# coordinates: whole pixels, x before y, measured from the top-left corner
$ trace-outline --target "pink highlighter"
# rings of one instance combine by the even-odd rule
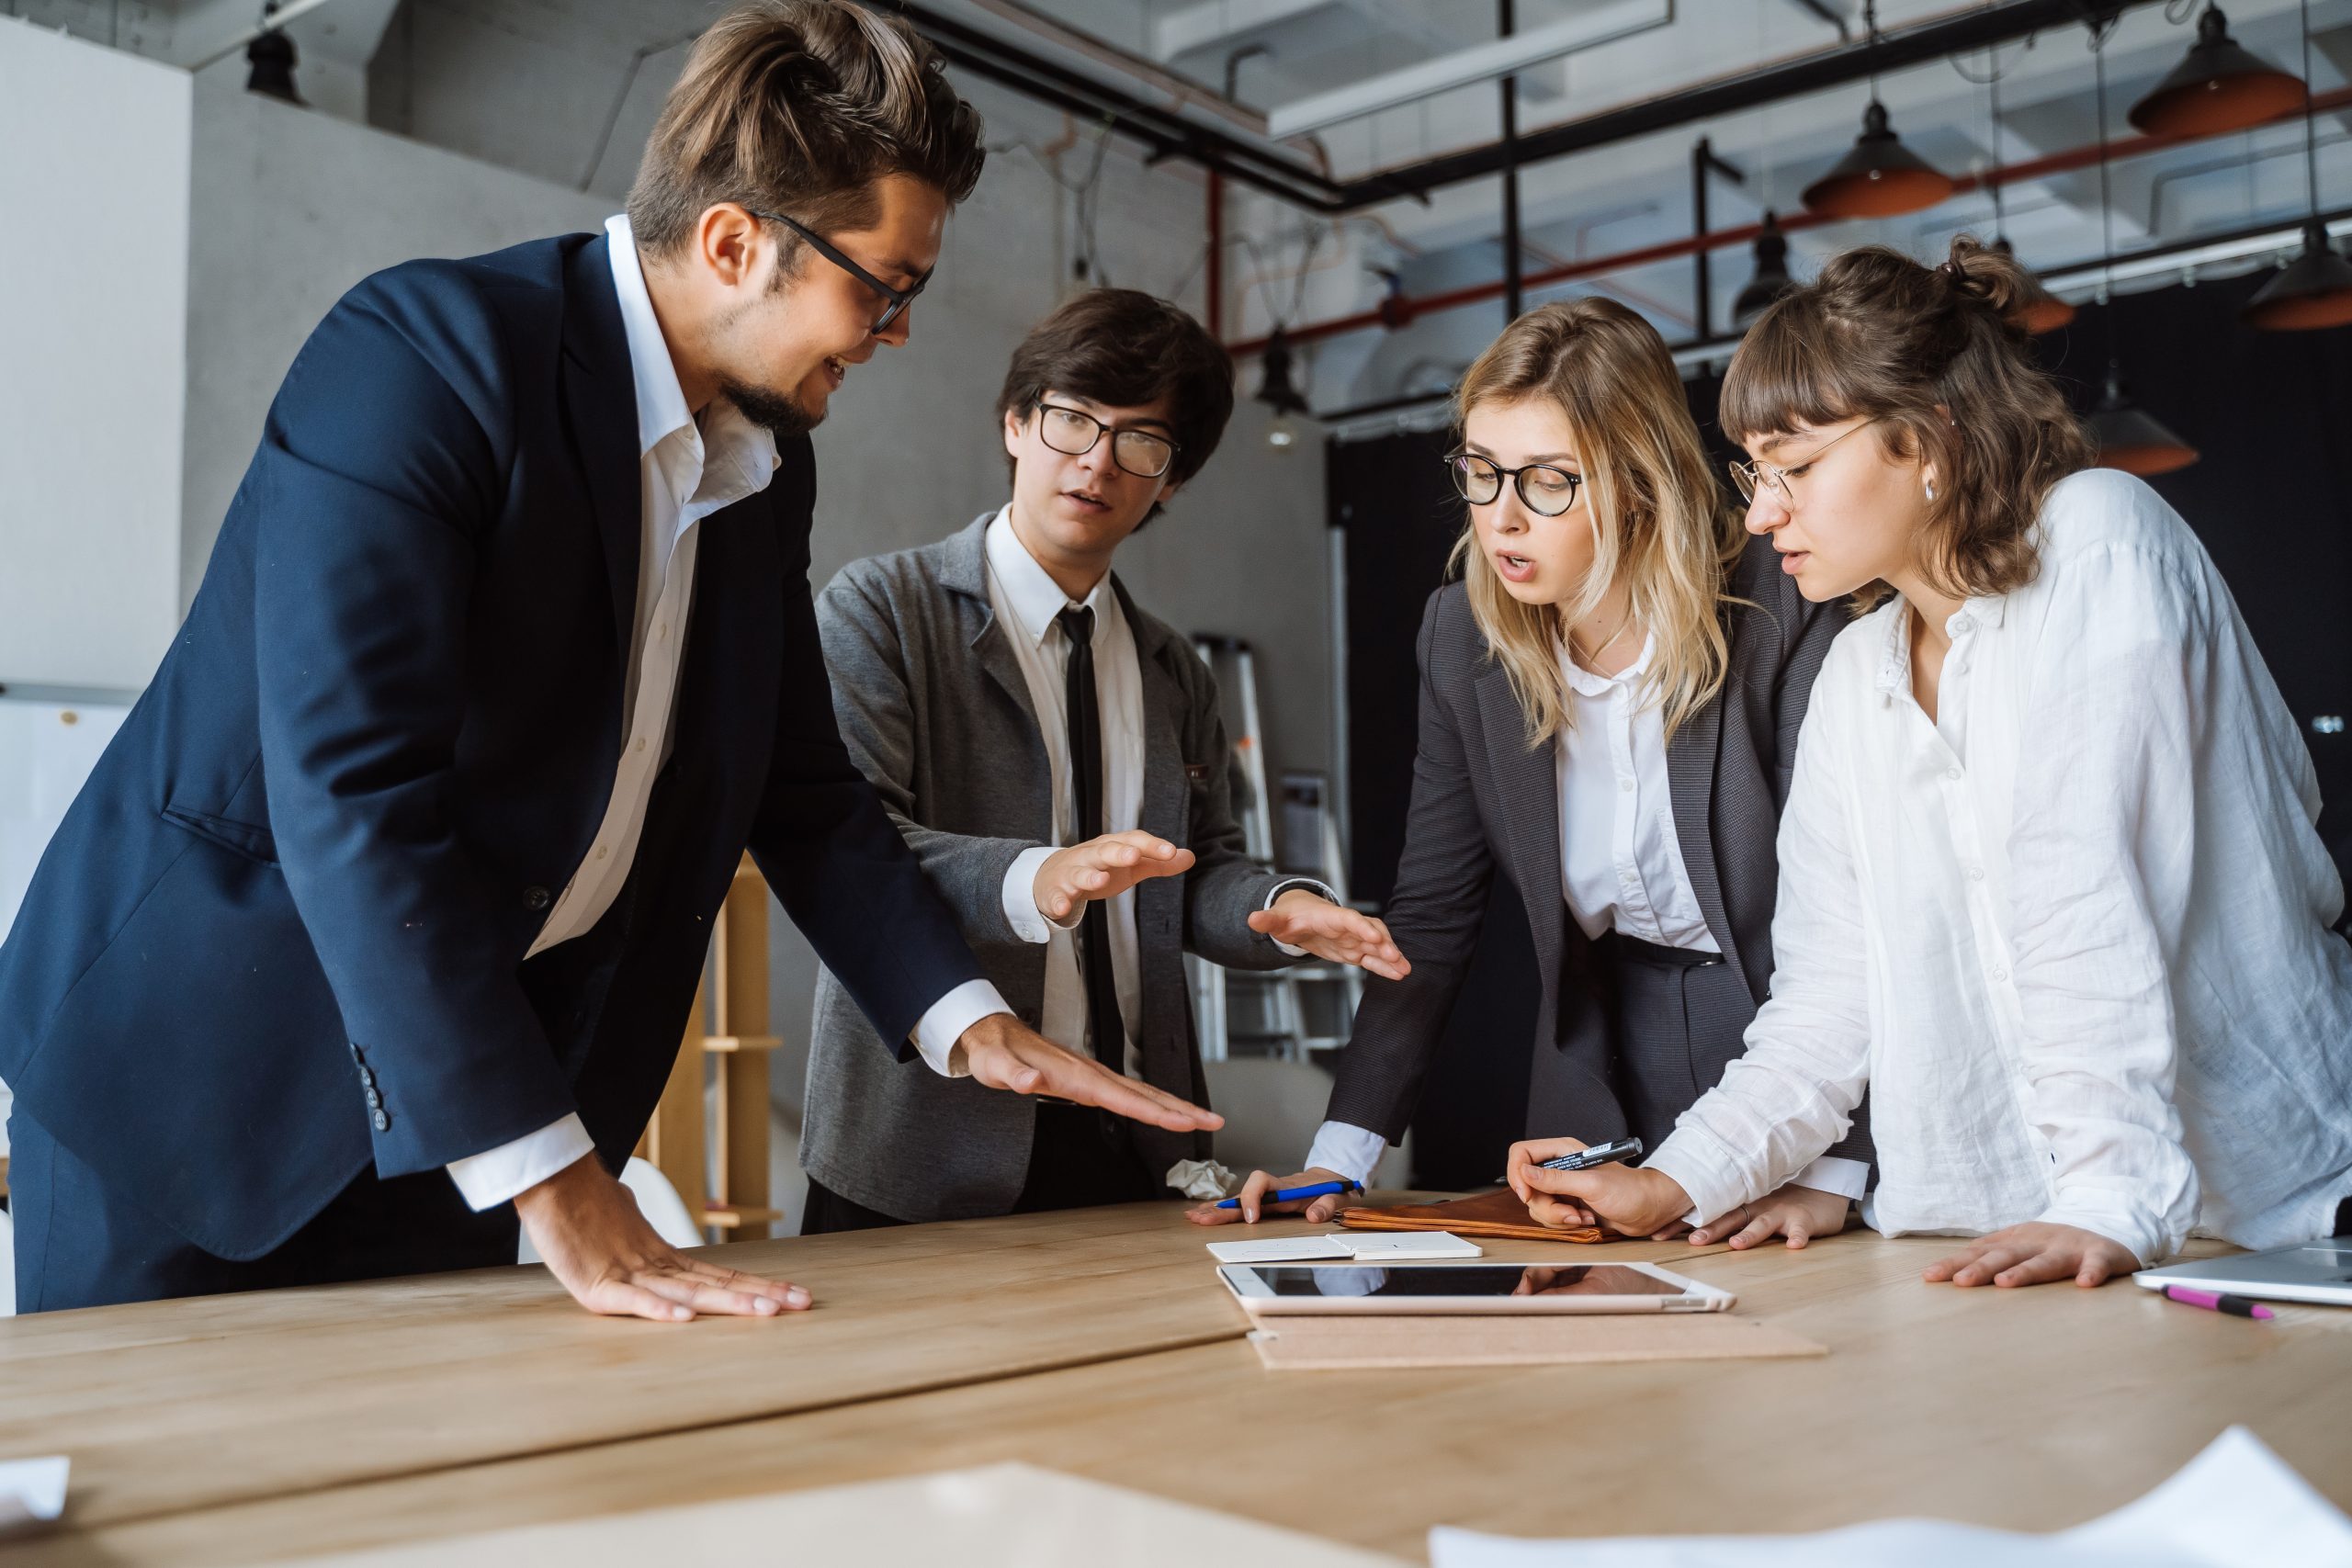
[[[2241,1296],[2206,1292],[2176,1285],[2166,1285],[2160,1293],[2170,1300],[2201,1308],[2245,1317],[2268,1320],[2277,1315],[2267,1308]]]

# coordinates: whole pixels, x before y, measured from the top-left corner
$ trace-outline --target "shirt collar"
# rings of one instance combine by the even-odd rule
[[[1622,687],[1629,688],[1638,683],[1645,674],[1654,656],[1656,645],[1655,633],[1645,634],[1642,649],[1634,661],[1614,676],[1604,676],[1586,669],[1576,661],[1564,638],[1560,648],[1559,660],[1565,678],[1575,694],[1596,699]]]
[[[1890,599],[1884,611],[1888,620],[1874,683],[1883,697],[1890,699],[1911,690],[1908,626],[1911,617],[1909,603],[1899,592]],[[2005,620],[2007,595],[1995,595],[1968,599],[1946,623],[1947,634],[1956,638],[1968,630],[1968,620],[1980,628],[1998,628]]]
[[[636,399],[640,457],[650,452],[665,437],[694,423],[645,281],[628,215],[615,214],[605,221],[610,262],[630,361]]]
[[[704,462],[700,489],[715,498],[737,499],[764,488],[781,463],[771,432],[749,420],[723,398],[712,400],[699,427],[687,405],[648,288],[627,214],[611,216],[605,223],[611,265],[630,360],[637,407],[640,458],[682,430]]]
[[[1025,547],[1010,524],[1009,504],[996,514],[986,529],[985,547],[988,563],[1012,615],[1033,644],[1040,646],[1056,626],[1059,614],[1073,604]],[[1106,625],[1118,616],[1117,603],[1107,571],[1082,604],[1096,612],[1098,638]]]

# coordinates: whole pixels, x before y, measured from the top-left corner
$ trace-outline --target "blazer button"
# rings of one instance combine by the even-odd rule
[[[534,912],[542,911],[548,908],[553,900],[549,892],[545,886],[532,886],[525,890],[523,901],[526,908]]]
[[[390,1119],[387,1113],[379,1109],[375,1111],[372,1121],[375,1130],[379,1133],[387,1132],[390,1124]]]
[[[371,1111],[380,1111],[382,1102],[379,1093],[372,1086],[368,1088],[365,1092],[365,1099]]]

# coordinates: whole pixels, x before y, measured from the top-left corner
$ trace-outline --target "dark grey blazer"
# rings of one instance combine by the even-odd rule
[[[1051,776],[1042,732],[1012,649],[989,606],[983,537],[992,512],[941,543],[851,563],[818,595],[817,616],[842,740],[953,910],[989,977],[1024,1022],[1036,1027],[1041,1014],[1046,947],[1020,941],[1002,909],[1001,882],[1020,852],[1051,841]],[[1137,646],[1146,739],[1141,828],[1194,852],[1191,872],[1138,885],[1136,912],[1142,1018],[1136,1021],[1145,1079],[1197,1104],[1207,1104],[1182,956],[1186,948],[1221,965],[1269,969],[1293,962],[1245,922],[1285,879],[1250,862],[1229,803],[1229,750],[1214,680],[1185,638],[1137,606],[1114,574],[1113,586]],[[856,1203],[911,1222],[1007,1213],[1025,1179],[1036,1112],[1032,1100],[940,1076],[919,1059],[896,1062],[839,982],[820,972],[815,1004],[801,1164],[818,1182]],[[1209,1138],[1135,1126],[1137,1149],[1155,1174],[1178,1159],[1207,1157]]]
[[[1531,1135],[1622,1136],[1628,1125],[1611,1082],[1612,1051],[1640,1044],[1621,1040],[1578,976],[1589,974],[1591,944],[1567,913],[1562,889],[1558,792],[1553,745],[1528,746],[1522,709],[1474,620],[1464,585],[1452,583],[1431,594],[1419,637],[1419,736],[1405,847],[1386,923],[1414,968],[1406,981],[1366,989],[1329,1104],[1329,1116],[1399,1140],[1407,1130],[1476,946],[1491,881],[1498,865],[1521,892],[1534,939],[1543,993],[1536,1026],[1536,1111],[1554,1124],[1530,1127]],[[1760,538],[1732,567],[1727,606],[1728,675],[1718,695],[1690,716],[1668,740],[1669,789],[1681,856],[1710,931],[1724,955],[1724,982],[1691,995],[1724,1017],[1688,1021],[1694,1047],[1723,1058],[1691,1063],[1701,1087],[1715,1082],[1768,990],[1773,965],[1770,929],[1777,886],[1776,834],[1810,691],[1845,614],[1804,600]]]

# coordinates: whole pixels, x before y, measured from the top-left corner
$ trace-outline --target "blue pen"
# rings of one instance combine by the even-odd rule
[[[1298,1188],[1275,1190],[1267,1194],[1262,1201],[1268,1204],[1334,1194],[1363,1191],[1361,1184],[1351,1180],[1320,1183]],[[1214,1205],[1218,1208],[1238,1208],[1238,1198],[1227,1198]]]

